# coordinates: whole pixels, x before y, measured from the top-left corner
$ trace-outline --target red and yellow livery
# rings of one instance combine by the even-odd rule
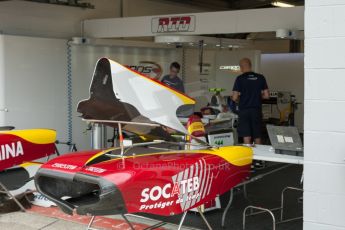
[[[218,148],[205,145],[199,145],[197,150],[175,150],[177,146],[182,149],[186,144],[172,145],[174,138],[170,135],[172,130],[179,135],[198,135],[192,138],[202,142],[200,136],[204,131],[201,123],[195,123],[190,128],[190,134],[180,122],[177,115],[188,117],[193,113],[194,100],[183,94],[156,82],[106,58],[102,58],[97,63],[90,88],[90,98],[80,102],[77,110],[86,121],[97,123],[101,123],[118,128],[120,134],[124,131],[133,133],[154,141],[150,143],[138,143],[126,148],[116,148],[105,150],[96,150],[67,154],[56,158],[43,165],[36,174],[35,181],[38,191],[56,203],[64,212],[72,214],[74,210],[79,214],[102,215],[134,213],[149,213],[166,216],[179,214],[212,200],[218,195],[222,194],[246,179],[250,171],[253,156],[251,148],[243,147],[224,147]]]
[[[0,171],[2,171],[13,166],[15,166],[25,162],[30,161],[44,157],[48,156],[55,153],[55,149],[56,131],[47,129],[33,129],[31,130],[22,130],[0,131]]]
[[[111,149],[103,151],[93,151],[68,154],[57,158],[43,165],[36,176],[36,184],[39,191],[55,202],[67,213],[71,214],[75,208],[78,214],[105,215],[143,212],[166,216],[179,214],[185,211],[198,206],[213,199],[218,195],[223,194],[239,183],[245,180],[249,173],[252,160],[252,149],[244,147],[225,147],[200,150],[158,152],[152,149],[150,153],[142,154],[137,153],[150,151],[150,147],[134,147],[127,150],[130,155],[125,157],[118,156],[120,149]]]

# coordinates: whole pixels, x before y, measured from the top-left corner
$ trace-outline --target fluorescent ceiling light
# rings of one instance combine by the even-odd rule
[[[274,1],[271,3],[273,6],[280,7],[294,7],[295,5],[280,1]]]

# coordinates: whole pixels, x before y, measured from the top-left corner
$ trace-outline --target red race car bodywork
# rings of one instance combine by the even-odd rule
[[[78,104],[77,111],[81,113],[82,118],[92,123],[100,123],[117,128],[119,135],[120,148],[104,150],[96,150],[63,155],[48,162],[41,167],[34,178],[38,191],[54,202],[66,213],[72,214],[74,210],[79,214],[102,215],[134,213],[149,213],[167,216],[179,214],[212,200],[218,195],[222,194],[243,181],[248,176],[253,158],[251,149],[246,147],[210,147],[200,138],[192,135],[201,135],[204,131],[201,122],[194,122],[188,131],[181,123],[177,115],[187,117],[193,113],[195,101],[189,97],[173,89],[147,77],[139,74],[117,63],[106,58],[102,58],[97,62],[90,88],[90,97]],[[193,137],[196,141],[198,150],[189,150],[194,144],[179,144],[179,150],[187,146],[187,150],[176,151],[176,144],[172,146],[171,141],[176,141],[171,133]],[[122,130],[134,134],[141,138],[140,142],[124,149]],[[149,143],[142,143],[142,140],[153,141]]]
[[[147,152],[151,148],[143,147],[136,147],[129,149],[131,156],[122,157],[116,155],[120,149],[111,149],[104,151],[93,151],[68,154],[54,159],[43,165],[35,176],[37,190],[53,201],[65,212],[71,214],[75,208],[78,214],[103,215],[133,213],[141,212],[167,216],[181,213],[211,200],[245,180],[249,173],[252,160],[252,149],[244,147],[226,147],[202,150],[190,150],[163,152],[150,152],[145,154],[137,155],[138,152]]]
[[[0,131],[0,172],[6,169],[20,164],[24,162],[30,161],[44,157],[55,153],[55,149],[56,131],[52,130],[44,129],[35,129],[31,130],[22,130]]]

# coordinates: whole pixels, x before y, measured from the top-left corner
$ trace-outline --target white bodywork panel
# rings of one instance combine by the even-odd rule
[[[111,67],[111,74],[115,96],[121,101],[133,105],[140,113],[142,115],[148,118],[152,121],[168,127],[183,133],[187,134],[187,130],[181,123],[177,117],[176,112],[179,107],[188,104],[192,104],[196,103],[192,99],[149,78],[141,75],[127,68],[116,62],[109,60]]]

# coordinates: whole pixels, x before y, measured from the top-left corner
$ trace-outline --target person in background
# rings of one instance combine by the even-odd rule
[[[263,75],[256,73],[252,71],[252,66],[251,62],[249,58],[244,58],[240,60],[240,67],[242,74],[236,78],[233,88],[232,100],[239,103],[239,116],[238,133],[240,137],[243,137],[244,144],[253,144],[253,140],[257,144],[261,144],[262,113],[262,99],[269,99],[269,91],[267,83],[265,78]]]
[[[170,73],[162,78],[161,82],[169,86],[170,87],[175,89],[180,92],[185,93],[184,85],[182,80],[178,77],[178,74],[181,68],[179,63],[175,62],[172,62],[170,66]]]

